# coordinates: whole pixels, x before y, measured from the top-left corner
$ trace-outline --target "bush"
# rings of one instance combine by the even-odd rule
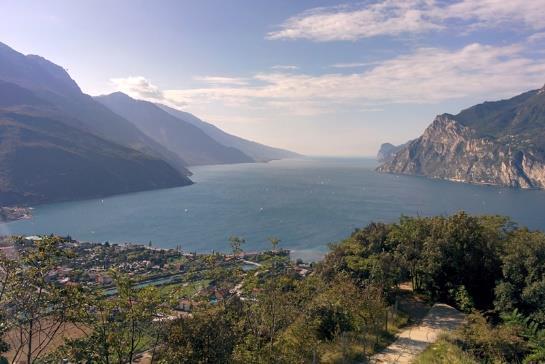
[[[492,326],[482,314],[475,313],[468,316],[467,322],[458,333],[459,346],[469,353],[481,362],[491,362],[512,363],[521,362],[528,350],[527,344],[521,335],[523,328],[517,325],[504,325]]]
[[[456,364],[476,364],[478,363],[474,358],[457,346],[451,337],[445,336],[439,338],[437,342],[431,345],[421,354],[415,359],[414,364],[437,364],[441,363]]]
[[[339,334],[351,330],[352,326],[350,317],[338,307],[326,306],[320,306],[312,309],[309,314],[309,318],[316,323],[316,335],[320,340],[331,341]]]
[[[467,290],[464,285],[461,285],[456,288],[449,291],[450,295],[453,297],[457,307],[463,312],[470,313],[474,308],[474,304],[473,300],[471,296]]]

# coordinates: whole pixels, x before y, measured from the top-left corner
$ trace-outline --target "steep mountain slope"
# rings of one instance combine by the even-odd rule
[[[175,154],[144,134],[132,124],[82,92],[78,86],[63,68],[41,57],[33,55],[23,55],[4,44],[0,43],[0,79],[20,86],[31,91],[41,99],[47,101],[68,116],[72,116],[67,121],[72,126],[118,144],[129,148],[136,149],[157,159],[163,159],[184,175],[190,175],[189,171],[185,167],[186,163]]]
[[[0,82],[0,95],[12,95],[10,103],[7,98],[2,98],[0,110],[0,205],[31,204],[105,196],[115,194],[186,185],[192,183],[187,177],[182,176],[165,162],[154,158],[135,150],[120,146],[70,126],[69,117],[36,96],[30,91],[6,82]]]
[[[24,55],[14,50],[8,46],[0,42],[0,79],[12,83],[16,84],[28,89],[47,91],[63,95],[70,94],[81,93],[79,86],[70,77],[62,67],[56,65],[37,55]]]
[[[187,185],[192,183],[182,161],[171,152],[167,151],[178,164],[176,169],[155,152],[146,153],[146,149],[153,150],[147,142],[155,143],[128,122],[82,93],[77,85],[69,77],[63,69],[37,56],[23,56],[0,43],[0,205],[31,204],[87,198],[130,192]],[[97,135],[95,124],[114,121],[112,127],[116,127],[114,120],[134,131],[134,139],[142,143],[142,151],[120,145]],[[85,122],[78,118],[70,110],[77,109],[78,102],[88,103],[88,114],[80,110],[87,118]],[[64,99],[68,106],[64,108],[54,99]],[[95,110],[105,110],[102,115]],[[120,127],[120,133],[127,129]]]
[[[227,133],[215,126],[200,119],[189,113],[174,109],[162,104],[158,104],[156,105],[177,118],[191,123],[201,129],[208,135],[220,143],[227,146],[237,148],[250,157],[259,162],[265,162],[273,160],[288,158],[292,158],[300,156],[299,154],[285,150],[268,146],[244,139]]]
[[[456,115],[444,114],[437,117],[420,138],[410,142],[395,154],[391,160],[378,167],[378,171],[383,172],[420,175],[457,181],[525,188],[545,188],[545,87],[539,90],[530,91],[506,100],[483,103],[464,110]]]
[[[0,107],[10,107],[19,105],[23,105],[45,107],[54,108],[51,104],[43,100],[38,97],[31,91],[11,83],[0,80]]]
[[[225,146],[217,142],[195,126],[183,120],[177,118],[161,109],[154,104],[146,101],[136,100],[120,92],[117,92],[109,95],[101,96],[94,98],[104,105],[131,122],[144,133],[182,158],[190,165],[223,164],[234,163],[245,163],[254,162],[254,160],[237,149]]]
[[[497,139],[500,141],[522,143],[521,146],[533,146],[545,150],[545,85],[542,89],[527,92],[509,99],[493,102],[487,102],[466,109],[456,115],[448,115],[458,122],[476,131],[479,136],[485,137],[489,136]]]

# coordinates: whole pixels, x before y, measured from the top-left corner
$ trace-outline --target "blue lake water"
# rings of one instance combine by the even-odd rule
[[[37,206],[32,219],[0,225],[0,234],[42,234],[47,233],[68,234],[79,240],[147,243],[151,240],[154,246],[173,247],[179,244],[184,250],[202,252],[229,250],[228,237],[234,235],[246,238],[245,251],[269,248],[268,237],[275,236],[282,240],[280,246],[291,249],[295,258],[316,259],[327,250],[327,243],[337,241],[348,236],[353,229],[364,226],[371,221],[394,221],[401,215],[431,215],[452,213],[462,209],[472,213],[509,215],[516,221],[531,228],[545,230],[545,191],[523,190],[471,185],[429,179],[418,177],[381,174],[375,172],[376,161],[369,159],[308,158],[310,159],[276,161],[265,164],[250,164],[200,167],[192,169],[194,186],[114,196],[107,198]]]

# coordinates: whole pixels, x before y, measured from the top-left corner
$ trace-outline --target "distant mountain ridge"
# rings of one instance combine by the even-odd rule
[[[4,81],[19,85],[24,88],[51,92],[63,95],[69,93],[81,93],[81,89],[63,68],[37,55],[25,55],[18,52],[6,45],[0,42],[0,79]]]
[[[40,204],[40,203],[107,196],[120,193],[135,192],[151,189],[173,187],[191,184],[190,180],[163,161],[134,150],[111,142],[72,126],[71,117],[35,96],[29,91],[11,83],[0,82],[0,97],[2,101],[0,105],[0,205]],[[16,96],[10,99],[1,97],[4,95]]]
[[[185,167],[189,165],[240,163],[277,159],[297,154],[260,145],[223,133],[231,138],[253,145],[268,153],[266,158],[254,158],[230,143],[222,143],[193,121],[188,121],[149,102],[136,100],[120,93],[96,99],[83,93],[78,85],[63,68],[39,56],[22,54],[0,42],[0,205],[25,205],[97,197],[123,193],[189,185],[191,172]],[[222,135],[220,130],[207,123],[208,128]]]
[[[254,160],[237,149],[220,144],[194,125],[172,115],[150,102],[134,99],[120,92],[116,92],[109,95],[94,97],[101,103],[133,124],[146,135],[175,153],[189,165],[206,165],[215,164],[248,163],[254,162]]]
[[[186,163],[180,158],[144,134],[129,122],[81,91],[79,87],[63,68],[41,57],[33,55],[26,56],[0,43],[0,80],[12,83],[31,91],[39,98],[48,102],[70,117],[65,119],[70,125],[120,145],[130,148],[166,161],[182,175],[189,175],[190,173],[185,167]]]
[[[225,132],[212,124],[206,122],[189,113],[166,106],[162,104],[155,104],[159,107],[174,116],[178,118],[194,125],[221,144],[238,149],[250,157],[257,162],[266,162],[279,159],[300,157],[302,155],[286,150],[268,146],[241,138]]]
[[[509,99],[479,104],[464,110],[456,115],[445,114],[437,116],[421,137],[412,141],[396,152],[392,158],[376,169],[381,172],[420,175],[463,182],[525,188],[545,188],[545,87],[538,90],[529,91]]]
[[[83,93],[63,68],[56,65],[39,56],[25,56],[0,42],[0,205],[25,205],[106,196],[115,194],[189,185],[193,182],[187,177],[190,173],[185,167],[184,161],[142,133],[133,125]]]

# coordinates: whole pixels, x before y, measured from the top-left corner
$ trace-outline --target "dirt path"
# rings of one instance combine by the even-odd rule
[[[410,284],[404,283],[399,286],[398,297],[398,309],[400,310],[409,316],[409,322],[412,324],[416,324],[421,322],[427,314],[431,308],[431,305],[426,302],[424,298],[414,293],[412,288]]]
[[[380,353],[373,356],[370,361],[372,363],[409,363],[430,344],[436,341],[439,334],[444,331],[452,330],[461,325],[465,317],[464,314],[445,304],[435,304],[429,311],[419,324],[407,328],[399,334],[397,340]]]

